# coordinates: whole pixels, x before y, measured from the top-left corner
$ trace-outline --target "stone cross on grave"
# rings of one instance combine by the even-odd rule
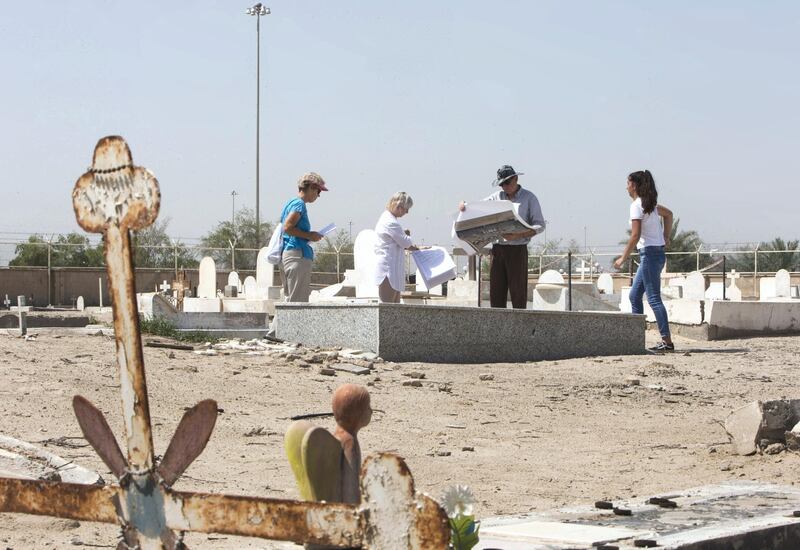
[[[159,284],[159,290],[160,288],[161,292],[166,294],[171,288],[170,284],[165,280],[164,280],[160,286]]]
[[[186,278],[185,270],[181,270],[172,284],[172,288],[175,296],[177,308],[179,311],[183,311],[183,301],[187,293],[191,288],[190,282]]]
[[[735,269],[732,269],[729,274],[726,275],[726,279],[727,278],[731,280],[731,286],[736,286],[736,279],[740,278],[742,274],[738,273],[737,273]]]
[[[204,449],[214,427],[218,410],[215,400],[205,399],[184,413],[161,460],[156,460],[153,448],[149,404],[135,296],[130,230],[140,230],[155,222],[159,208],[160,192],[155,176],[146,169],[134,166],[127,143],[119,136],[102,137],[95,148],[92,166],[74,185],[73,204],[78,222],[86,231],[103,233],[105,259],[111,296],[127,456],[123,454],[104,415],[82,395],[73,397],[73,408],[84,436],[119,481],[118,485],[91,485],[0,477],[0,512],[44,515],[77,520],[120,524],[123,533],[117,549],[166,550],[186,548],[181,538],[185,531],[249,536],[311,544],[393,550],[398,549],[446,548],[451,535],[445,511],[432,499],[416,492],[409,469],[400,457],[385,452],[367,458],[360,473],[361,499],[358,504],[308,502],[174,491],[171,487]]]
[[[6,309],[10,309],[10,306],[11,302],[8,296],[8,294],[5,294],[5,298],[3,302],[4,306],[5,304]]]
[[[581,267],[577,267],[575,268],[575,272],[580,273],[581,277],[581,280],[585,280],[585,276],[586,274],[591,272],[592,270],[591,266],[587,264],[586,260],[581,260]]]

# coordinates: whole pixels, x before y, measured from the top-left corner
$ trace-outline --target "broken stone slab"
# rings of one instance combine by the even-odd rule
[[[67,483],[73,483],[89,485],[96,484],[104,484],[102,477],[97,473],[49,452],[33,444],[0,434],[0,476],[22,479],[61,481]]]
[[[330,368],[337,371],[341,371],[359,375],[363,375],[371,373],[371,369],[368,368],[347,363],[338,363],[336,364],[331,364]]]
[[[791,400],[755,401],[734,411],[725,420],[725,430],[729,435],[735,453],[742,455],[751,455],[759,450],[759,441],[766,440],[773,442],[786,442],[786,432],[791,430],[797,423],[800,418],[800,398]]]

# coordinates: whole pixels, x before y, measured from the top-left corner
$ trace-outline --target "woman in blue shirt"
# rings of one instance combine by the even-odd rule
[[[298,191],[297,196],[288,202],[283,209],[280,220],[283,226],[283,251],[281,259],[281,269],[285,296],[288,302],[308,302],[310,293],[310,285],[313,256],[313,251],[309,243],[321,240],[323,236],[317,232],[311,231],[311,226],[307,211],[306,204],[315,202],[321,193],[328,190],[323,179],[317,174],[309,171],[298,180]]]

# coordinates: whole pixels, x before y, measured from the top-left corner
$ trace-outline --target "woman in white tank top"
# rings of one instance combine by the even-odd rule
[[[629,295],[633,313],[643,314],[643,294],[647,294],[648,302],[655,316],[662,339],[661,343],[649,349],[656,351],[674,351],[670,333],[667,313],[661,298],[660,285],[660,275],[666,261],[665,250],[669,243],[673,220],[673,214],[669,209],[657,203],[658,194],[652,174],[647,170],[630,173],[627,182],[627,192],[633,200],[630,207],[629,221],[631,228],[631,236],[622,254],[614,263],[615,268],[620,269],[634,249],[638,249],[640,261]],[[661,218],[665,221],[662,227]]]

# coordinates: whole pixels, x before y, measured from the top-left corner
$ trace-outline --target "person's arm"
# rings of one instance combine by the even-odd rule
[[[417,250],[409,234],[403,230],[399,223],[395,222],[392,222],[386,225],[386,232],[395,243],[403,249]]]
[[[667,249],[670,245],[670,238],[672,230],[673,222],[673,212],[666,207],[657,204],[658,215],[664,219],[663,227],[664,235],[665,246]]]
[[[296,224],[301,220],[301,212],[294,211],[288,214],[284,222],[284,233],[291,236],[300,238],[315,242],[320,241],[323,237],[320,233],[311,231],[304,231],[296,227]]]
[[[631,219],[631,235],[622,254],[618,259],[614,261],[614,266],[618,269],[620,269],[636,246],[641,236],[641,231],[642,219]]]
[[[545,225],[545,222],[539,202],[534,196],[531,200],[529,215],[529,219],[525,221],[530,225],[538,225],[542,227],[539,230],[531,229],[504,235],[502,236],[507,240],[514,240],[532,237],[542,231]]]

